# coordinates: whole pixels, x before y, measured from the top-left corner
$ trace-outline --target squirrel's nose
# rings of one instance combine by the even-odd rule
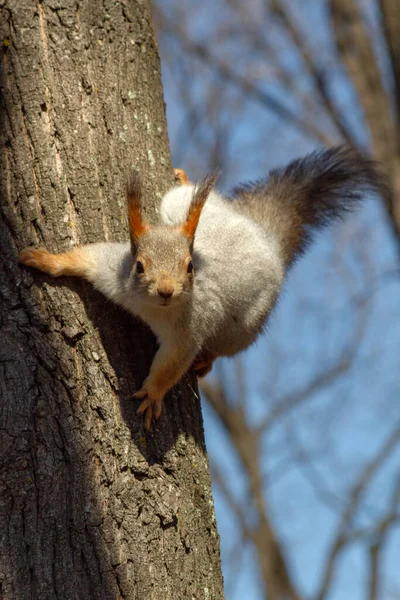
[[[173,288],[173,287],[168,286],[164,286],[162,287],[158,287],[157,289],[158,293],[162,298],[166,299],[170,298],[173,294],[174,289]]]

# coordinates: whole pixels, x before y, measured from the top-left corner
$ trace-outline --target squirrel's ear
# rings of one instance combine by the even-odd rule
[[[192,240],[193,240],[199,220],[202,209],[219,176],[219,172],[213,172],[205,177],[195,189],[186,220],[182,227],[183,234]]]
[[[128,217],[132,246],[136,245],[141,236],[148,230],[148,225],[142,220],[141,200],[142,194],[141,181],[138,173],[134,170],[128,180],[126,191],[127,192]]]

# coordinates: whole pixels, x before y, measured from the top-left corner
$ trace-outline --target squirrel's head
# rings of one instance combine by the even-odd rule
[[[193,266],[192,257],[194,238],[202,209],[217,179],[215,174],[208,176],[195,188],[186,219],[180,226],[150,226],[143,220],[141,205],[142,192],[139,176],[135,173],[129,181],[127,188],[128,214],[132,252],[134,259],[131,281],[136,294],[140,295],[143,301],[162,307],[175,305],[185,299],[190,293],[195,275]]]

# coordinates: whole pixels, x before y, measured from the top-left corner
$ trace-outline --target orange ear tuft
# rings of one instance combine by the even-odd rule
[[[198,204],[190,207],[189,212],[187,219],[182,228],[184,234],[191,239],[193,239],[195,232],[197,228],[200,216],[204,203],[202,205]]]
[[[183,233],[192,240],[193,240],[198,224],[203,207],[218,178],[219,174],[217,171],[211,174],[206,176],[200,184],[196,187],[189,209],[188,215],[185,223],[183,224],[182,229]]]
[[[141,182],[138,174],[135,170],[128,181],[127,188],[128,218],[131,236],[133,241],[137,241],[148,229],[147,224],[142,220],[141,199],[142,193],[141,186]]]

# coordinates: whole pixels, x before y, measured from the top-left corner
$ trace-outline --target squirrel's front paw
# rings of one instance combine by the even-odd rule
[[[19,262],[27,266],[35,268],[55,276],[59,275],[59,265],[56,256],[50,253],[45,248],[24,248],[19,254]]]
[[[144,414],[144,426],[147,431],[151,428],[152,419],[158,420],[161,416],[164,393],[159,390],[155,385],[151,384],[148,377],[143,383],[142,388],[136,392],[133,396],[139,399],[143,398],[143,399],[136,414],[140,415]]]

